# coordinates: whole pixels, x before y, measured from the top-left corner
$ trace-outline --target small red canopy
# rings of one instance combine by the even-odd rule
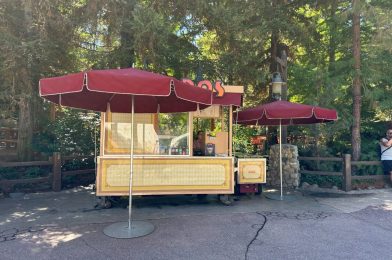
[[[243,98],[242,93],[227,93],[227,92],[221,97],[216,97],[214,94],[213,99],[213,104],[225,106],[229,106],[232,105],[236,107],[241,107],[242,105],[242,100]]]
[[[71,107],[97,111],[105,112],[109,103],[112,112],[131,112],[131,96],[135,96],[135,113],[153,113],[158,111],[164,113],[196,111],[198,106],[202,109],[212,104],[212,92],[180,81],[172,77],[131,68],[125,69],[93,70],[87,72],[83,72],[57,77],[40,79],[39,88],[40,96],[54,103]]]
[[[280,123],[283,125],[295,125],[310,124],[334,121],[338,119],[337,113],[335,110],[323,108],[315,106],[307,105],[285,101],[277,101],[258,106],[234,113],[234,122],[236,119],[239,124],[248,125],[279,125]],[[238,118],[236,117],[238,112]]]

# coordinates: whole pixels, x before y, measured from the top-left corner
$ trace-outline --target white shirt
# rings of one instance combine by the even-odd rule
[[[391,148],[384,152],[383,151],[387,149],[388,147],[383,145],[382,143],[383,142],[387,142],[388,140],[386,138],[382,138],[382,142],[381,141],[380,144],[382,154],[381,156],[381,160],[392,160],[392,148]]]

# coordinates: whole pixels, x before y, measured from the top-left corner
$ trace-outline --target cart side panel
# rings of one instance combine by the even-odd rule
[[[261,158],[255,159],[257,158],[251,159],[238,159],[238,169],[237,182],[240,184],[248,184],[265,183],[266,181],[266,160],[265,158]]]
[[[134,158],[133,195],[152,195],[175,194],[230,194],[234,193],[233,159],[229,157],[145,157],[143,158]],[[128,195],[129,187],[130,160],[126,157],[99,157],[97,181],[97,196],[105,196]]]

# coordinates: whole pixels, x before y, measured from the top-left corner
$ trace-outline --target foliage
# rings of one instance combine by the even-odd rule
[[[62,166],[62,171],[80,170],[83,169],[94,169],[95,167],[95,159],[92,155],[91,157],[81,158],[77,158],[70,160],[66,160],[66,161]]]
[[[3,179],[17,179],[19,175],[16,168],[13,167],[9,168],[8,167],[6,168],[4,167],[3,169],[1,166],[0,171],[0,180]]]
[[[233,148],[237,154],[252,154],[256,153],[255,147],[251,143],[251,136],[258,135],[260,131],[259,128],[255,127],[246,127],[238,125],[234,127],[233,134]]]
[[[18,179],[24,179],[42,177],[48,176],[50,169],[47,167],[3,167],[5,168],[0,168],[0,180],[3,179],[13,180]]]
[[[50,155],[54,152],[59,152],[63,155],[94,155],[95,145],[98,149],[99,145],[100,127],[99,115],[95,113],[88,113],[70,109],[63,109],[56,120],[52,122],[48,122],[47,126],[37,133],[34,139],[34,149],[39,152]]]
[[[289,135],[299,147],[300,154],[310,156],[340,156],[345,153],[351,153],[352,99],[351,87],[354,74],[352,51],[352,6],[350,0],[302,1],[235,1],[231,0],[215,1],[135,0],[119,1],[89,0],[44,0],[32,5],[33,0],[5,0],[0,3],[0,43],[4,51],[0,52],[0,118],[18,118],[20,101],[27,97],[31,103],[31,127],[35,132],[33,149],[48,154],[57,151],[67,154],[92,154],[94,150],[94,130],[97,123],[97,117],[87,120],[82,112],[65,109],[58,113],[55,122],[49,122],[49,108],[38,96],[37,87],[39,78],[61,75],[83,70],[134,66],[157,72],[164,72],[179,78],[186,77],[194,79],[198,71],[207,79],[220,80],[225,84],[245,85],[245,107],[270,101],[269,87],[271,68],[275,70],[272,58],[272,37],[276,36],[279,51],[285,49],[289,56],[288,77],[289,101],[325,106],[336,109],[340,115],[337,123],[315,126],[301,126],[289,127]],[[392,119],[392,101],[389,97],[392,89],[392,54],[390,17],[392,13],[392,2],[385,0],[361,1],[361,53],[362,107],[361,116],[362,160],[377,160],[376,143]],[[255,148],[250,144],[250,137],[263,131],[255,128],[238,127],[234,132],[236,152],[253,153]],[[275,143],[274,128],[269,128],[269,144]]]

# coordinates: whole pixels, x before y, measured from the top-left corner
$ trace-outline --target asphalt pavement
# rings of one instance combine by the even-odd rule
[[[204,200],[199,200],[194,196],[158,196],[134,198],[133,219],[148,221],[156,227],[153,233],[143,237],[131,239],[114,239],[103,234],[103,229],[113,223],[127,220],[128,209],[123,208],[99,209],[95,208],[96,198],[91,188],[77,188],[56,193],[52,192],[29,194],[0,199],[0,260],[17,259],[339,259],[392,259],[389,246],[392,239],[392,189],[386,189],[344,193],[307,192],[296,191],[284,197],[282,201],[269,199],[270,191],[266,191],[262,195],[242,196],[230,206],[223,206],[215,196],[209,196]]]

